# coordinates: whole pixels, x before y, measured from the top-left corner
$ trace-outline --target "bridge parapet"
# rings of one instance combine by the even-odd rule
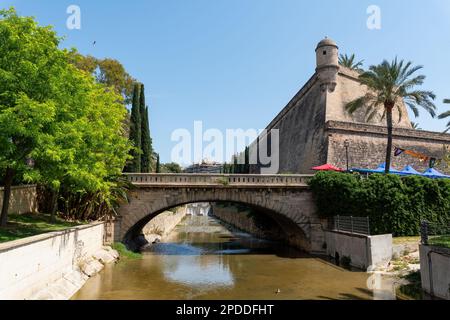
[[[299,187],[304,188],[308,186],[307,182],[314,175],[263,175],[231,174],[149,174],[129,173],[124,175],[133,185],[141,187],[228,187],[256,187],[260,188],[283,187],[288,187],[292,188]]]

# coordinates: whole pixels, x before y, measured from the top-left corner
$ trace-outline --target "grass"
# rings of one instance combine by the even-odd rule
[[[420,242],[420,236],[411,236],[409,237],[397,237],[393,238],[393,244],[397,245],[398,244],[418,243]]]
[[[450,235],[445,235],[441,236],[430,236],[429,241],[429,245],[439,246],[443,247],[450,248]],[[393,238],[393,243],[394,245],[403,244],[408,244],[419,243],[421,239],[420,240],[420,236],[414,236],[412,237],[399,237]]]
[[[421,283],[421,276],[420,271],[416,271],[405,276],[403,278],[407,280],[409,283],[401,286],[397,289],[397,293],[400,297],[408,299],[421,300],[423,299],[423,291]]]
[[[445,236],[441,236],[431,237],[429,238],[428,242],[430,245],[443,247],[450,248],[450,235],[443,235]]]
[[[111,247],[119,253],[121,259],[129,259],[133,260],[140,259],[142,258],[142,254],[133,252],[127,249],[125,245],[121,243],[114,243]]]
[[[38,214],[16,215],[11,214],[9,216],[9,222],[7,228],[0,228],[0,243],[8,242],[41,234],[50,232],[63,230],[69,228],[83,224],[78,222],[69,222],[59,218],[56,218],[55,223],[51,223],[50,215],[46,214]]]

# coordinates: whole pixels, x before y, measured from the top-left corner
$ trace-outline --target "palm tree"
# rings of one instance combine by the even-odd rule
[[[425,79],[424,75],[413,76],[414,73],[423,68],[422,66],[412,66],[412,62],[405,63],[396,59],[391,62],[385,60],[379,65],[372,66],[365,72],[359,76],[359,81],[368,87],[367,93],[363,96],[352,101],[346,105],[346,110],[351,114],[357,110],[362,108],[366,108],[367,121],[369,121],[378,114],[379,110],[383,110],[383,114],[382,118],[386,118],[387,128],[386,173],[389,173],[391,163],[392,145],[393,121],[392,116],[394,108],[398,110],[401,118],[402,115],[400,106],[402,101],[411,109],[417,118],[419,114],[419,106],[429,112],[432,117],[435,117],[435,113],[436,107],[432,101],[436,98],[434,92],[418,90],[414,87],[422,85]]]
[[[440,114],[438,118],[441,119],[447,118],[450,117],[450,110],[445,112],[441,114]],[[448,122],[447,125],[447,130],[446,128],[445,133],[449,131],[450,131],[450,122]],[[450,104],[450,99],[446,99],[445,98],[444,103],[449,104]]]
[[[411,121],[412,128],[416,130],[422,130],[422,128],[420,128],[420,124],[416,122]]]
[[[355,54],[353,54],[350,56],[346,55],[348,54],[342,55],[342,53],[339,57],[339,64],[350,69],[358,71],[363,71],[362,67],[363,65],[364,60],[363,60],[356,62],[355,59]]]

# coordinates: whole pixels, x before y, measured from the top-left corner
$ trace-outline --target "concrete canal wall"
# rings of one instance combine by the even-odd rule
[[[161,240],[165,237],[183,220],[186,215],[188,205],[177,208],[173,211],[166,211],[160,214],[154,218],[143,228],[142,232],[146,240],[150,243],[152,243],[156,240]]]
[[[386,267],[392,257],[392,234],[384,235],[370,236],[360,235],[331,231],[326,231],[325,234],[326,250],[328,255],[335,258],[339,257],[341,261],[345,258],[349,259],[349,264],[354,267],[365,270],[371,271],[379,267]]]
[[[9,214],[17,214],[36,213],[38,210],[37,194],[37,190],[36,185],[26,185],[24,186],[16,186],[12,187],[10,200],[9,207]],[[4,188],[0,186],[0,208],[3,203],[3,198]]]
[[[420,245],[419,247],[420,257],[420,265],[422,288],[431,295],[443,299],[450,300],[450,249],[437,247]]]
[[[79,290],[89,277],[94,275],[102,269],[104,264],[114,262],[118,257],[118,253],[107,247],[103,247],[104,235],[104,223],[94,223],[89,225],[77,227],[59,232],[53,232],[19,240],[0,244],[0,300],[47,299],[54,299],[61,300],[68,299]]]

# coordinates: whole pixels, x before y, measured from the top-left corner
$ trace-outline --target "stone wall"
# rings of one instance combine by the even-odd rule
[[[326,250],[328,255],[337,259],[337,254],[342,262],[343,257],[350,258],[350,265],[357,268],[370,271],[382,267],[386,267],[392,258],[392,235],[382,235],[372,236],[356,235],[347,233],[331,231],[326,231],[325,234]]]
[[[36,185],[26,185],[24,186],[16,186],[12,187],[10,200],[9,207],[9,213],[14,214],[18,214],[35,213],[38,211],[37,194]],[[4,188],[0,186],[0,208],[3,203],[3,198]]]
[[[62,231],[49,233],[6,243],[0,244],[0,300],[47,299],[69,299],[84,284],[88,277],[93,275],[103,267],[103,263],[110,263],[118,256],[114,251],[103,247],[104,223],[95,223],[90,225],[78,227]]]
[[[291,173],[308,172],[313,165],[326,161],[326,148],[324,132],[325,112],[325,105],[326,93],[322,92],[316,78],[312,78],[308,83],[292,100],[272,122],[267,128],[268,131],[275,129],[279,131],[279,173]],[[251,165],[251,173],[261,173],[261,167],[257,165]],[[267,140],[264,135],[260,137],[259,143],[266,145],[268,140],[270,146],[270,134]],[[250,147],[255,150],[255,143]]]
[[[183,220],[186,215],[186,206],[182,206],[174,210],[176,212],[170,211],[165,211],[154,218],[143,228],[142,233],[148,242],[152,243],[156,240],[161,240],[168,236],[171,231]]]
[[[420,267],[422,287],[426,292],[433,296],[443,299],[450,300],[450,249],[446,248],[442,248],[420,245],[419,249],[420,255]]]
[[[328,135],[328,149],[327,162],[338,166],[344,168],[346,167],[346,153],[344,145],[345,140],[349,140],[349,164],[350,168],[366,168],[373,169],[385,161],[387,138],[386,128],[374,125],[332,121],[330,121],[326,124],[326,128]],[[393,145],[401,148],[413,150],[437,158],[442,158],[444,154],[443,145],[450,145],[450,135],[441,133],[424,131],[402,128],[395,128],[393,135]],[[417,170],[421,172],[425,171],[429,166],[429,162],[422,162],[417,159],[405,154],[395,157],[393,153],[392,158],[392,166],[396,169],[402,170],[406,165],[411,165]],[[435,168],[446,173],[450,173],[450,169],[445,162],[444,161]]]
[[[361,84],[358,79],[360,73],[341,66],[337,78],[337,84],[335,90],[332,92],[328,92],[326,100],[326,117],[325,122],[332,121],[339,121],[353,123],[367,123],[367,117],[366,110],[363,108],[357,110],[352,114],[346,111],[345,106],[350,102],[365,95],[367,91],[367,87]],[[402,112],[401,118],[397,109],[393,110],[394,127],[410,129],[412,128],[405,103],[399,101],[399,105]],[[370,120],[370,124],[379,125],[385,125],[385,121],[382,117],[383,110],[379,108],[376,116],[375,116]]]
[[[287,241],[283,230],[277,225],[275,221],[266,216],[261,219],[262,214],[254,215],[249,208],[240,208],[239,206],[230,204],[212,203],[212,215],[222,221],[238,229],[253,235],[257,238],[280,241]]]

